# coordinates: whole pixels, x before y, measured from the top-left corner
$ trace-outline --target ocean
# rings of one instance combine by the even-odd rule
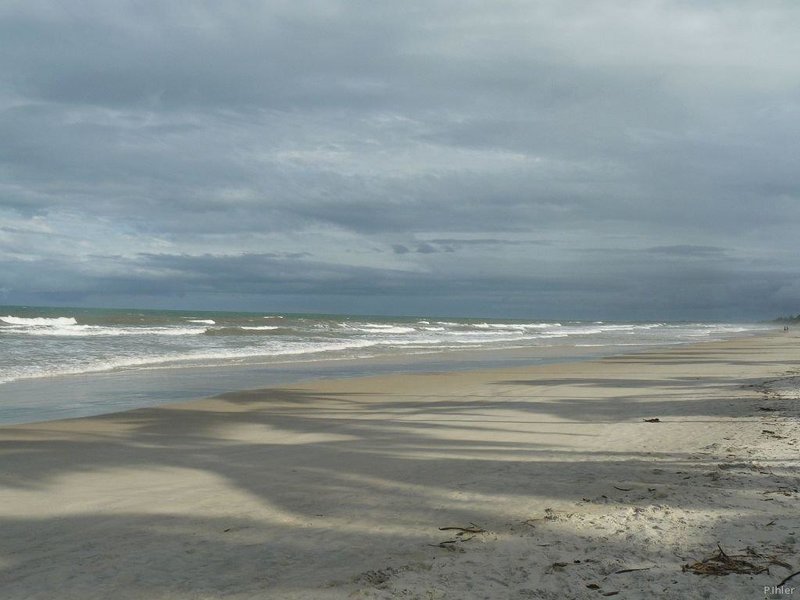
[[[428,317],[383,317],[371,316],[105,309],[2,306],[0,310],[0,423],[16,423],[92,415],[206,396],[232,390],[282,385],[307,378],[356,376],[389,372],[452,370],[582,359],[665,346],[754,334],[774,327],[762,324],[507,320]]]

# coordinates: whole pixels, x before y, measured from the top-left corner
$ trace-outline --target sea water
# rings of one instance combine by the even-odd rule
[[[756,333],[771,328],[765,324],[502,320],[426,317],[387,317],[297,314],[56,308],[0,306],[0,423],[26,422],[112,412],[239,389],[272,386],[315,377],[344,377],[396,371],[449,370],[585,358],[642,349]]]

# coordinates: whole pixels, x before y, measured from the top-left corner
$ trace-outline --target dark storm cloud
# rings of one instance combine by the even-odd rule
[[[244,305],[275,294],[325,309],[350,310],[353,303],[335,299],[348,294],[379,307],[390,294],[417,308],[451,299],[453,311],[616,317],[639,315],[763,316],[799,310],[800,290],[793,284],[800,181],[795,158],[800,152],[799,53],[800,8],[794,3],[573,2],[509,3],[236,2],[183,4],[91,1],[65,3],[8,1],[0,9],[0,285],[7,299],[123,301],[141,296],[178,304],[184,298],[217,307]]]

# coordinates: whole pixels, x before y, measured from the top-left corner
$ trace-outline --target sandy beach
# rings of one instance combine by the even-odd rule
[[[9,599],[146,599],[277,598],[281,599],[398,598],[738,598],[793,597],[764,591],[798,570],[798,401],[800,397],[800,336],[780,333],[585,362],[455,373],[401,375],[318,381],[288,388],[230,393],[216,398],[88,418],[0,428],[0,597]],[[788,582],[800,598],[800,575]],[[703,569],[744,573],[702,575]]]

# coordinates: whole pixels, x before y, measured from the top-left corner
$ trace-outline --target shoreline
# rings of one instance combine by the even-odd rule
[[[597,597],[617,590],[621,596],[763,598],[762,589],[796,570],[797,453],[800,337],[778,332],[578,362],[457,372],[377,375],[355,379],[325,379],[91,417],[0,427],[0,519],[5,533],[0,542],[0,583],[10,598],[350,598]],[[770,568],[770,573],[703,578],[680,567],[713,554],[718,542],[731,556],[752,547],[750,562]]]
[[[36,423],[109,414],[181,402],[189,402],[226,393],[298,384],[327,379],[346,379],[385,375],[439,372],[467,372],[484,369],[537,366],[595,360],[612,356],[643,353],[717,341],[779,334],[778,329],[732,334],[723,339],[688,342],[591,345],[557,344],[542,346],[450,349],[356,357],[320,357],[210,365],[176,364],[164,366],[119,369],[27,378],[2,383],[3,409],[0,415],[0,427],[17,424]]]

